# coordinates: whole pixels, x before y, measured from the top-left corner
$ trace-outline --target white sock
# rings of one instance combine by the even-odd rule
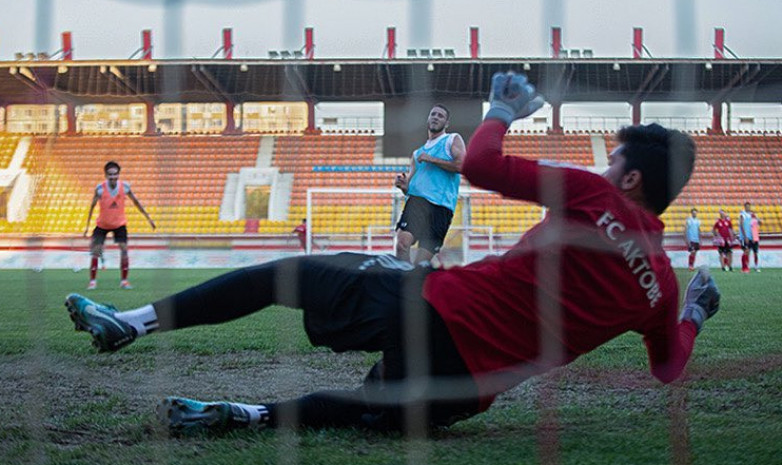
[[[249,418],[249,422],[248,427],[252,428],[267,425],[269,418],[269,413],[267,407],[264,405],[252,405],[233,402],[230,402],[231,405],[240,408],[248,414]]]
[[[149,304],[137,309],[124,312],[119,312],[114,316],[118,319],[127,323],[136,329],[138,337],[143,336],[159,328],[158,317],[153,305]]]

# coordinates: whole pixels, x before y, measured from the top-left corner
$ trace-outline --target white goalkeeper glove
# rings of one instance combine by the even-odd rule
[[[701,266],[688,284],[684,299],[683,306],[680,316],[680,320],[688,320],[694,323],[699,333],[705,321],[715,315],[719,309],[720,299],[720,293],[706,266]]]
[[[536,92],[535,87],[528,82],[525,75],[512,72],[502,73],[494,73],[490,94],[490,107],[484,119],[499,119],[509,126],[513,120],[524,118],[529,116],[542,107],[545,101],[542,95]]]

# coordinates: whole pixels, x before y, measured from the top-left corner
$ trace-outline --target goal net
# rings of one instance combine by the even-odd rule
[[[395,226],[403,210],[405,197],[396,189],[312,188],[307,191],[306,216],[308,226],[306,248],[307,253],[332,252],[343,250],[353,250],[371,253],[393,253],[395,249]],[[460,190],[456,211],[438,258],[445,263],[467,263],[501,251],[516,242],[520,235],[541,219],[544,212],[539,206],[505,199],[493,192],[467,188]]]

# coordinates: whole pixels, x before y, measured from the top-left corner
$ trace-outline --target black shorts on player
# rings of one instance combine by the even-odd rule
[[[721,254],[727,254],[732,252],[732,245],[726,241],[725,241],[724,245],[718,246],[718,252]]]
[[[128,235],[126,226],[124,225],[118,228],[110,230],[104,229],[96,226],[91,237],[91,244],[92,246],[104,244],[107,234],[111,232],[114,239],[114,243],[128,243]]]
[[[411,195],[407,200],[399,221],[396,226],[396,230],[405,230],[414,236],[420,247],[429,251],[433,254],[438,253],[443,244],[453,217],[453,211],[445,207],[433,204],[422,198]]]
[[[688,252],[696,252],[700,250],[700,243],[698,242],[694,242],[690,241],[689,243],[688,241]]]

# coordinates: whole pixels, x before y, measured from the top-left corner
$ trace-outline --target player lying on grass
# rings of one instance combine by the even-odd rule
[[[173,433],[282,426],[351,427],[414,432],[447,425],[488,409],[496,395],[535,375],[565,364],[630,330],[643,335],[653,376],[670,383],[681,374],[704,322],[718,311],[720,295],[706,268],[699,269],[689,284],[680,310],[677,280],[662,246],[663,224],[658,218],[690,178],[696,149],[690,137],[657,125],[627,127],[618,132],[619,145],[610,155],[610,166],[603,176],[577,169],[502,155],[502,140],[512,120],[530,115],[542,105],[542,99],[523,75],[508,73],[493,76],[490,111],[471,139],[462,172],[474,184],[516,199],[546,204],[549,214],[504,255],[445,270],[413,265],[390,257],[355,254],[290,258],[233,271],[138,309],[122,312],[72,293],[65,302],[77,329],[89,331],[100,351],[114,351],[149,333],[230,321],[275,304],[301,308],[309,341],[338,351],[381,351],[383,356],[359,389],[319,392],[281,403],[204,402],[176,397],[163,399],[157,412]]]

